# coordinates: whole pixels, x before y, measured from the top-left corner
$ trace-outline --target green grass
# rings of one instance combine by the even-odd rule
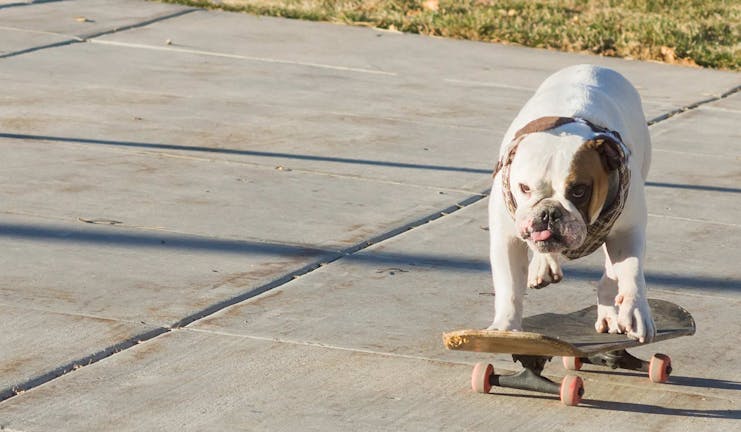
[[[665,62],[733,70],[741,70],[741,44],[739,37],[741,26],[741,1],[735,0],[503,0],[347,0],[343,1],[315,0],[163,0],[169,2],[262,15],[369,26],[415,33],[462,39],[519,44],[525,46]]]

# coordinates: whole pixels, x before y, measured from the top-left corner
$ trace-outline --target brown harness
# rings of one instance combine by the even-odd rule
[[[576,259],[590,254],[600,247],[605,241],[613,225],[622,212],[628,195],[631,174],[628,165],[629,150],[625,146],[619,133],[597,125],[585,119],[568,117],[557,117],[553,116],[539,118],[527,124],[515,133],[515,137],[500,159],[494,172],[494,176],[501,172],[501,178],[504,201],[509,212],[513,219],[517,208],[510,186],[510,170],[517,148],[524,137],[531,133],[548,131],[570,123],[579,123],[584,124],[591,128],[596,134],[591,140],[600,144],[597,148],[610,170],[618,170],[619,189],[614,199],[600,214],[595,222],[588,225],[586,239],[579,248],[562,251],[562,255],[569,259]]]

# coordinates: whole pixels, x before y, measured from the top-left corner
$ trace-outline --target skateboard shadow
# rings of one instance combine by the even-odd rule
[[[581,408],[628,412],[648,414],[702,418],[717,419],[736,419],[741,418],[741,410],[707,410],[676,408],[626,402],[602,401],[586,399],[578,406]]]
[[[647,414],[717,419],[736,419],[741,418],[741,410],[706,410],[675,408],[645,404],[615,401],[605,401],[586,398],[581,402],[577,408],[581,408],[612,411],[617,411]],[[558,396],[524,393],[495,392],[492,390],[491,396],[502,397],[549,400],[560,404]]]
[[[700,388],[707,388],[725,390],[741,391],[741,382],[698,377],[690,377],[671,375],[668,381],[660,385],[680,386]],[[583,369],[579,372],[593,374],[638,377],[646,377],[646,373],[636,372],[617,371],[607,370],[589,370]]]
[[[672,385],[705,388],[710,388],[728,390],[741,391],[741,382],[695,377],[671,376],[668,382],[664,383],[664,385]]]

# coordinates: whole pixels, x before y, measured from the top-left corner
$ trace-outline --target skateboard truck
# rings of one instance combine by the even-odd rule
[[[672,371],[671,361],[670,357],[664,354],[654,354],[650,361],[643,360],[634,356],[624,349],[593,354],[586,357],[562,357],[564,367],[568,370],[580,370],[584,363],[615,369],[623,369],[643,372],[647,372],[650,380],[655,383],[661,383],[666,382]]]
[[[605,366],[614,369],[624,369],[644,372],[648,372],[649,362],[641,359],[637,358],[625,350],[617,350],[590,356],[582,360],[582,362],[601,366]]]
[[[558,395],[563,403],[570,406],[578,405],[584,394],[583,382],[579,376],[568,375],[564,377],[563,381],[559,384],[543,376],[542,372],[546,364],[553,357],[526,355],[513,355],[513,360],[520,363],[524,369],[516,373],[500,375],[495,374],[492,365],[485,363],[477,363],[472,373],[471,381],[473,390],[480,393],[489,393],[492,386],[525,390]]]

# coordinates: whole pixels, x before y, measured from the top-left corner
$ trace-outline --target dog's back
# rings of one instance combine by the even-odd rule
[[[532,97],[524,106],[507,131],[502,142],[502,150],[514,138],[515,132],[533,119],[549,116],[577,117],[586,119],[593,123],[619,132],[624,142],[631,151],[635,172],[641,172],[645,181],[650,166],[650,138],[639,94],[630,82],[615,70],[593,65],[576,65],[560,70],[545,80]]]

